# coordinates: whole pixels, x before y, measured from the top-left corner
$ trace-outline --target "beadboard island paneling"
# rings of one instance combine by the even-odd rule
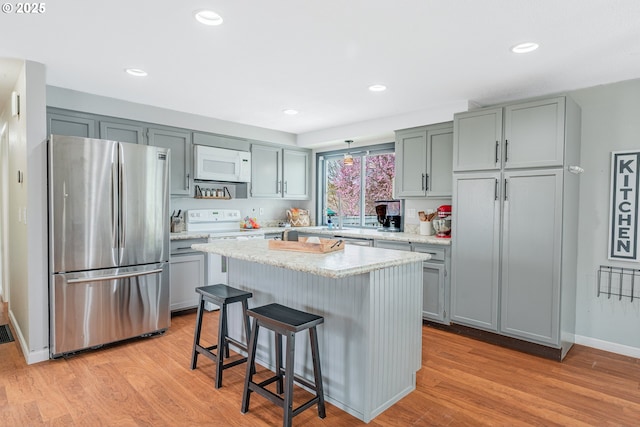
[[[315,254],[270,250],[266,241],[254,240],[245,241],[224,240],[206,244],[193,245],[194,249],[217,253],[228,257],[229,285],[253,292],[248,306],[253,307],[275,302],[297,309],[322,315],[326,322],[318,328],[320,355],[326,400],[367,423],[416,388],[416,372],[421,365],[422,285],[422,261],[429,259],[429,254],[396,251],[370,247],[348,246],[342,251],[323,254]],[[312,367],[307,334],[298,334],[295,372],[308,379],[312,378]],[[272,334],[260,334],[258,345],[258,362],[272,369],[275,365]],[[240,308],[230,305],[229,310],[229,330],[231,335],[245,342],[242,330]]]

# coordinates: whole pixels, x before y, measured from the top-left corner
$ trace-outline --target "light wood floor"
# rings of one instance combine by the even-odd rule
[[[58,360],[27,366],[16,341],[0,345],[0,425],[5,426],[253,426],[281,426],[281,411],[261,396],[253,394],[249,413],[244,415],[240,411],[244,365],[225,370],[223,388],[216,390],[213,384],[213,363],[201,356],[198,368],[192,372],[189,368],[195,314],[173,317],[171,329],[164,336],[139,340]],[[502,348],[424,326],[423,331],[423,365],[418,374],[416,390],[370,423],[371,426],[587,426],[640,426],[640,360],[577,346],[570,351],[564,362],[560,363]],[[365,424],[329,404],[326,419],[320,420],[314,407],[294,418],[294,426],[356,426]],[[209,324],[202,336],[213,342],[217,313],[208,313]],[[0,303],[0,323],[7,323],[5,305]],[[305,398],[303,390],[295,395],[298,402]]]

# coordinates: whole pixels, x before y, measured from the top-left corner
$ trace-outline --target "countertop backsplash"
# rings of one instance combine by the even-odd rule
[[[312,213],[311,201],[282,200],[272,199],[243,199],[241,198],[228,200],[196,199],[192,197],[171,197],[170,212],[181,210],[183,217],[185,211],[191,209],[235,209],[240,210],[242,219],[247,216],[258,219],[256,220],[262,227],[277,227],[278,223],[286,220],[286,210],[294,207],[307,209]],[[311,220],[313,225],[314,218],[312,216]]]

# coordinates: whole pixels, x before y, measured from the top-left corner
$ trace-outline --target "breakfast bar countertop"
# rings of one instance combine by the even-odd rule
[[[378,248],[353,245],[346,245],[344,250],[326,253],[310,253],[269,249],[267,240],[254,239],[252,240],[222,240],[204,244],[193,244],[192,248],[200,251],[213,253],[237,259],[269,265],[331,278],[341,278],[370,272],[379,269],[402,265],[414,262],[430,260],[431,256],[425,253],[400,251]]]
[[[349,237],[376,240],[382,240],[404,242],[420,243],[438,245],[451,246],[451,238],[440,238],[433,235],[428,236],[415,233],[405,232],[387,232],[369,228],[344,228],[340,229],[335,227],[330,229],[325,226],[310,226],[308,227],[295,227],[294,229],[303,233]]]

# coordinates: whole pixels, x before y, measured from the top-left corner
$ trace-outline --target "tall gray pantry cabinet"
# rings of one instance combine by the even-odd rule
[[[492,332],[552,348],[559,359],[564,357],[574,341],[579,176],[568,172],[568,166],[579,165],[581,115],[579,106],[568,97],[557,97],[455,114],[453,164],[454,171],[451,298],[451,322]]]

